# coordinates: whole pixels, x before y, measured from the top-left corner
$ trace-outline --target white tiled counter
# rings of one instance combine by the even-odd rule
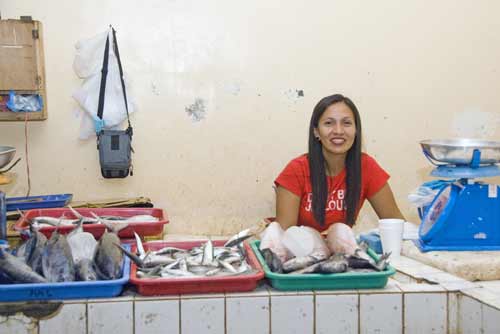
[[[27,316],[21,312],[12,314],[14,309],[23,303],[0,303],[0,333],[32,333],[37,334],[80,333],[84,334],[113,333],[125,334],[142,333],[188,334],[209,333],[239,334],[248,333],[298,333],[302,334],[351,333],[500,333],[500,298],[500,282],[496,281],[472,283],[403,257],[392,265],[399,270],[384,289],[286,292],[276,290],[262,282],[254,292],[238,293],[169,296],[159,297],[144,297],[127,290],[126,296],[110,299],[98,299],[65,301],[50,315],[41,317]],[[33,315],[26,310],[35,304],[24,303],[26,314]]]

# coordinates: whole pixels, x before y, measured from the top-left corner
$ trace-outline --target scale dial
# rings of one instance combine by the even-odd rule
[[[421,237],[425,236],[430,231],[441,215],[441,214],[446,207],[450,197],[452,186],[448,185],[437,195],[426,212],[419,230],[419,233]]]

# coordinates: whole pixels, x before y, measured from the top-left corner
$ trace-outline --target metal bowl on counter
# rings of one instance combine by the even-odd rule
[[[16,151],[17,150],[13,147],[9,146],[0,146],[0,168],[2,168],[11,162],[15,155]]]
[[[480,151],[480,164],[494,164],[500,162],[500,141],[489,141],[473,139],[450,139],[448,140],[423,140],[420,143],[425,155],[436,161],[449,164],[462,165],[469,165],[472,161],[473,153],[476,149]]]

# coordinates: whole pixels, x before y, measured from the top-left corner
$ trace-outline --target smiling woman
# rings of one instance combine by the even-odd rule
[[[283,228],[298,225],[310,226],[322,232],[335,223],[343,223],[353,227],[360,209],[367,198],[379,218],[404,218],[397,205],[388,182],[389,176],[370,155],[361,152],[361,120],[357,108],[349,98],[339,94],[335,94],[324,98],[317,103],[312,114],[309,132],[309,152],[291,160],[275,181],[277,187],[276,218]]]

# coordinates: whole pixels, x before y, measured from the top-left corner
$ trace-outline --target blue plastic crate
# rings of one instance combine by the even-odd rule
[[[47,283],[11,284],[0,284],[0,302],[14,301],[51,300],[80,299],[113,297],[119,295],[122,291],[126,283],[128,283],[130,275],[130,261],[128,257],[124,256],[124,262],[122,278],[113,280],[84,281]],[[130,250],[130,245],[123,245],[125,248]]]
[[[41,208],[52,208],[63,207],[70,203],[72,199],[73,194],[55,194],[53,195],[30,196],[28,197],[12,197],[6,199],[7,211],[25,210]]]

